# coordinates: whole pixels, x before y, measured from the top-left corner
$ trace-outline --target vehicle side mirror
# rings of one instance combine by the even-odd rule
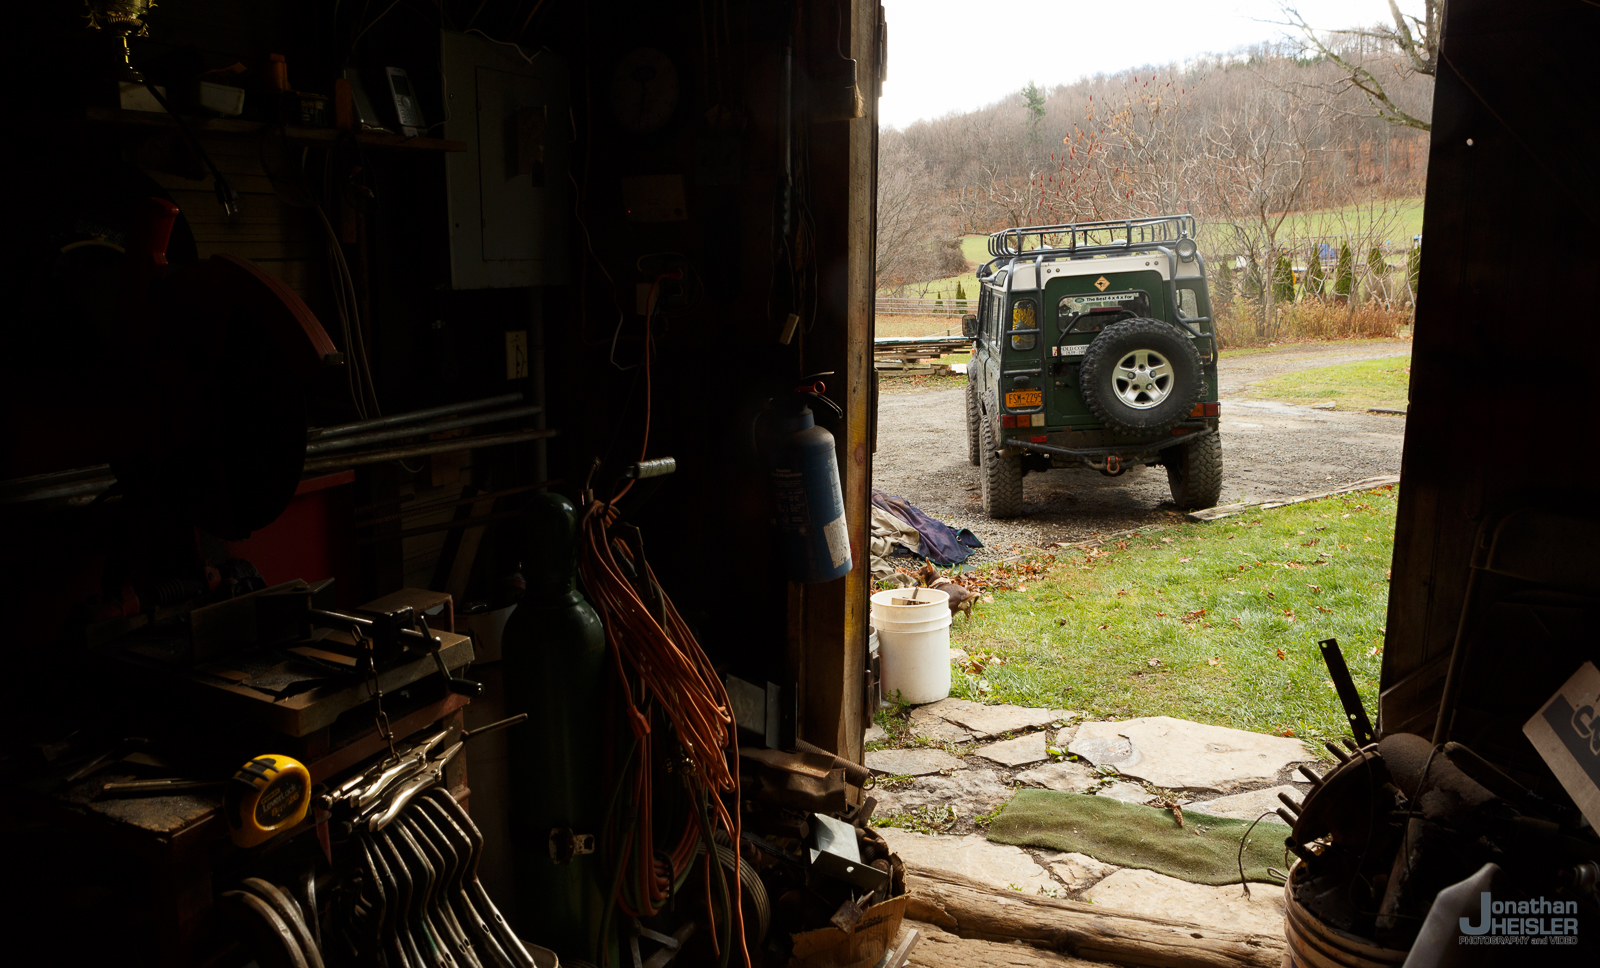
[[[978,336],[979,328],[978,318],[976,314],[964,314],[962,317],[962,326],[963,336],[969,339],[973,339]]]

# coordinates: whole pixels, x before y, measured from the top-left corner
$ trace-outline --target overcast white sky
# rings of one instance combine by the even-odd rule
[[[1045,88],[1084,77],[1149,64],[1163,65],[1202,53],[1224,53],[1238,47],[1282,37],[1287,29],[1270,22],[1284,19],[1276,0],[883,0],[887,16],[889,77],[880,104],[882,125],[902,128],[917,120],[984,106],[1020,89],[1030,79]],[[1318,28],[1343,28],[1391,21],[1387,0],[1296,0],[1294,6]],[[1401,10],[1420,12],[1421,3],[1401,0]]]

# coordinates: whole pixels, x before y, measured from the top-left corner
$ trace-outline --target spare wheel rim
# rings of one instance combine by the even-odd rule
[[[1133,409],[1146,410],[1160,405],[1171,395],[1174,383],[1173,366],[1163,354],[1149,349],[1136,349],[1124,355],[1112,370],[1112,388],[1122,403]]]

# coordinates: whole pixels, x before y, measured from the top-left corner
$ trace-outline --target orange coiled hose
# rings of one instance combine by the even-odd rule
[[[682,770],[694,812],[706,801],[716,822],[739,844],[740,835],[736,732],[725,687],[699,644],[645,562],[635,561],[626,545],[607,534],[618,514],[611,504],[594,499],[584,512],[578,565],[585,590],[602,619],[629,725],[638,746],[631,778],[625,778],[639,811],[635,823],[616,850],[619,861],[632,867],[639,881],[618,888],[617,905],[631,916],[655,914],[666,903],[674,883],[693,864],[702,833],[692,816],[669,855],[663,858],[656,854],[652,826],[652,752],[650,712],[657,707],[671,724],[685,758]],[[625,573],[617,555],[660,591],[664,622],[657,622]],[[743,921],[736,867],[728,893],[732,920],[731,945],[750,964],[743,942]],[[705,844],[708,903],[712,863],[718,863],[714,844]],[[732,794],[732,815],[722,794]]]

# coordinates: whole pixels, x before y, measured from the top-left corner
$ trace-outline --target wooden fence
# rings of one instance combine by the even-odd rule
[[[875,299],[875,310],[877,314],[892,315],[950,315],[959,316],[966,313],[976,313],[976,299],[959,300],[955,299],[884,297],[880,296]]]

